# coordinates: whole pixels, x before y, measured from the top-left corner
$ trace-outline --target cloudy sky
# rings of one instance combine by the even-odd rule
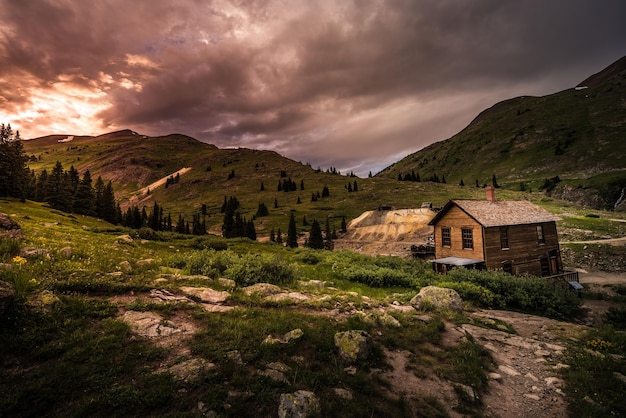
[[[333,0],[90,0],[0,0],[0,123],[10,123],[25,139],[52,134],[95,135],[126,128],[151,136],[179,132],[222,147],[245,147],[276,150],[287,157],[325,168],[330,166],[364,175],[375,172],[430,143],[450,137],[468,124],[479,112],[501,100],[521,95],[545,95],[571,87],[626,54],[626,0]]]

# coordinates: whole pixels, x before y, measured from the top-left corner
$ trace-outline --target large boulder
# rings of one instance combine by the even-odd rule
[[[313,392],[303,390],[299,390],[293,393],[283,393],[280,397],[280,402],[278,410],[278,414],[279,418],[300,418],[317,417],[321,415],[320,402]]]
[[[417,310],[444,310],[463,311],[463,302],[461,298],[455,290],[446,288],[442,288],[434,286],[426,286],[420,290],[419,294],[411,299],[410,304]]]
[[[351,331],[339,332],[334,335],[335,346],[339,349],[339,354],[342,359],[352,363],[358,361],[366,360],[371,351],[371,339],[368,333],[362,330],[349,330]]]

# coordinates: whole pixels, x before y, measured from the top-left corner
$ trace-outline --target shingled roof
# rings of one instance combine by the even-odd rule
[[[477,200],[450,200],[444,207],[432,220],[429,224],[434,225],[443,217],[452,206],[457,206],[484,227],[492,227],[513,225],[543,223],[556,221],[561,218],[536,205],[527,201],[499,201]]]

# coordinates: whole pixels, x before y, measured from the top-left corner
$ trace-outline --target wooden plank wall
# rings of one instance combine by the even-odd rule
[[[483,260],[483,245],[482,226],[457,207],[453,206],[439,221],[436,226],[434,231],[435,241],[435,257],[440,258],[452,256],[466,258]],[[465,249],[462,248],[462,234],[461,230],[466,227],[473,229],[473,250]],[[451,247],[442,247],[441,227],[450,227],[451,231]]]

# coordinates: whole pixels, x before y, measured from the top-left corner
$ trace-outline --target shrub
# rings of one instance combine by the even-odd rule
[[[289,263],[277,256],[266,254],[255,254],[250,253],[241,256],[232,264],[226,269],[226,276],[232,279],[240,286],[246,286],[258,283],[269,283],[277,285],[293,284],[298,279],[298,272],[297,265]]]
[[[143,227],[136,231],[138,237],[141,239],[155,241],[162,241],[164,240],[163,236],[151,228],[147,227]]]
[[[187,265],[190,274],[194,274],[205,275],[214,278],[224,275],[225,272],[238,258],[237,254],[231,251],[218,251],[211,249],[205,249],[205,250],[194,253],[188,258]]]

